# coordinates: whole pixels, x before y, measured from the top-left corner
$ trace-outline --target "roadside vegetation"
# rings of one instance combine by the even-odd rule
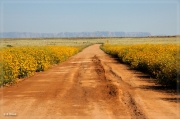
[[[118,45],[106,44],[102,46],[101,45],[101,49],[107,53],[116,57],[118,57],[121,62],[125,63],[130,65],[132,69],[137,69],[145,72],[150,74],[153,77],[157,79],[156,82],[162,85],[169,86],[176,86],[176,84],[180,82],[179,80],[180,70],[180,57],[179,53],[180,45],[174,44],[144,44],[124,45]]]
[[[79,46],[27,46],[25,47],[14,47],[2,48],[0,52],[0,76],[1,80],[0,81],[0,85],[10,84],[16,82],[16,79],[27,77],[34,75],[35,72],[38,72],[43,71],[48,69],[51,65],[60,63],[66,60],[71,56],[77,53],[83,49],[85,47]]]

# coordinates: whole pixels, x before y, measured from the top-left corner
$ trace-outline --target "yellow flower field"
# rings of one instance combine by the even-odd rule
[[[128,64],[134,69],[138,69],[148,73],[152,76],[156,78],[158,83],[164,85],[168,86],[169,85],[176,85],[177,82],[179,82],[179,78],[178,77],[180,74],[180,56],[178,50],[179,48],[180,50],[180,45],[172,44],[147,44],[127,45],[110,45],[106,44],[106,45],[101,46],[101,49],[105,51],[106,53],[119,57],[119,58],[123,63],[127,63]]]
[[[29,46],[25,47],[19,47],[5,48],[1,49],[0,54],[0,69],[2,69],[0,72],[0,85],[4,85],[8,83],[12,83],[16,81],[16,79],[26,77],[32,76],[35,72],[43,71],[47,69],[53,64],[57,64],[64,61],[71,56],[82,50],[82,47],[68,46]]]

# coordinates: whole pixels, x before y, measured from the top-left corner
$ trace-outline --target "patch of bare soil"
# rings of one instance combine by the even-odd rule
[[[14,85],[13,86],[1,88],[1,101],[0,99],[1,114],[0,119],[16,119],[52,119],[91,119],[177,119],[180,117],[179,112],[179,103],[178,99],[180,98],[175,92],[169,92],[162,89],[154,88],[159,86],[154,84],[153,79],[148,78],[145,74],[134,70],[130,70],[128,66],[121,64],[115,59],[106,54],[98,48],[100,45],[96,44],[85,49],[61,64],[57,65],[46,71],[41,72]]]

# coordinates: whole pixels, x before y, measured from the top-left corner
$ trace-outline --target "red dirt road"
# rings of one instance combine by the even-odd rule
[[[176,119],[180,118],[180,101],[179,103],[180,96],[170,90],[166,90],[166,91],[159,86],[155,85],[148,76],[140,72],[134,70],[130,70],[128,66],[121,64],[115,59],[106,54],[98,48],[100,45],[96,44],[85,49],[61,64],[54,66],[47,71],[41,72],[12,86],[1,88],[1,98],[0,102],[1,112],[0,118],[3,119],[70,119]]]

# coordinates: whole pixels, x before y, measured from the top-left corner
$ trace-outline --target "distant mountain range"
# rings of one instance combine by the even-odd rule
[[[150,36],[152,35],[148,32],[115,32],[101,31],[97,31],[95,32],[68,32],[52,33],[39,33],[23,32],[6,32],[0,33],[0,38],[56,38],[61,37],[59,38],[64,38],[69,37],[67,38],[76,37],[145,37]]]

